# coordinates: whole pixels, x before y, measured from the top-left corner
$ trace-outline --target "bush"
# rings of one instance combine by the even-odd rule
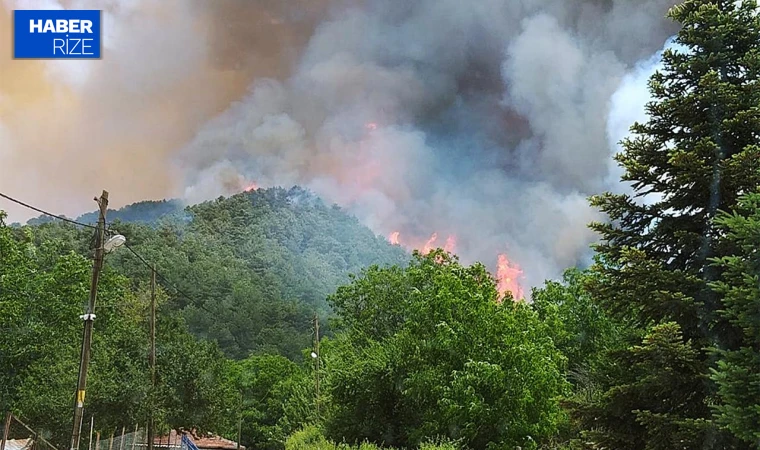
[[[336,444],[328,440],[319,428],[313,425],[309,425],[291,435],[287,440],[285,444],[285,450],[379,450],[382,448],[377,445],[369,442],[363,442],[357,446],[352,446],[344,443]],[[459,448],[453,441],[442,439],[441,440],[431,441],[421,444],[418,450],[459,450]],[[390,446],[387,450],[393,450]]]

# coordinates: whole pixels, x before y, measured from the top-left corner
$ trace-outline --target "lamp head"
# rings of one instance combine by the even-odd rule
[[[122,246],[126,243],[126,239],[123,235],[117,234],[110,237],[104,244],[104,250],[108,253]]]

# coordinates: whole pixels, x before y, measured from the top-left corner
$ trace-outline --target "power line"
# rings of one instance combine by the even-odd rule
[[[209,313],[213,313],[201,303],[197,302],[190,296],[181,290],[174,284],[170,282],[167,278],[156,269],[154,265],[149,262],[129,245],[125,244],[124,246],[143,263],[146,267],[155,272],[157,277],[162,280],[164,285],[169,285],[167,286],[193,305],[198,307]]]
[[[44,215],[52,217],[69,223],[77,225],[94,229],[97,229],[97,227],[89,224],[81,223],[71,219],[53,214],[33,206],[14,198],[0,192],[0,196],[10,201],[40,213]]]
[[[0,196],[10,201],[47,216],[51,217],[76,225],[93,229],[97,229],[97,227],[89,224],[81,223],[71,219],[48,212],[0,192]],[[195,306],[199,307],[207,312],[212,313],[202,304],[197,302],[191,297],[178,288],[159,272],[156,269],[156,275],[167,285],[178,294],[183,297]],[[143,263],[147,267],[151,270],[155,270],[154,266],[138,253],[130,246],[125,243],[125,247]]]

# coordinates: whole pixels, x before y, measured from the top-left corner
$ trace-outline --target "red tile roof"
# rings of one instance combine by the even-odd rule
[[[200,450],[237,450],[237,442],[214,435],[201,436],[194,430],[191,431],[184,431],[180,432],[189,436]],[[169,435],[158,436],[154,438],[154,446],[159,447],[180,447],[181,435],[178,435],[176,430],[172,430]],[[245,447],[241,445],[239,449],[245,450]]]

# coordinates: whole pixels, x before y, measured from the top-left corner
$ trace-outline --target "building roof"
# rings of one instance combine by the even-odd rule
[[[195,438],[197,437],[193,437],[193,440],[197,447],[202,450],[210,449],[219,450],[237,450],[237,443],[234,441],[226,439],[215,435]],[[243,446],[239,447],[244,450]]]
[[[154,447],[180,447],[181,434],[184,434],[191,438],[199,450],[237,450],[238,442],[223,438],[217,435],[210,434],[205,436],[199,435],[195,430],[189,431],[181,431],[180,436],[174,429],[168,435],[158,436],[154,438]],[[245,447],[241,445],[239,450],[245,450]]]
[[[25,450],[31,447],[33,442],[32,439],[8,439],[5,444],[5,450]],[[2,436],[0,436],[0,441],[2,440]]]

